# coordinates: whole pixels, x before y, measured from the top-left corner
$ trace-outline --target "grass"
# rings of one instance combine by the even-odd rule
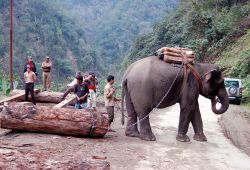
[[[223,52],[221,57],[216,61],[216,65],[217,64],[220,66],[227,68],[229,68],[235,65],[235,63],[243,61],[242,62],[250,57],[250,30],[248,30],[247,34],[240,38],[237,42],[230,46]]]
[[[243,80],[243,89],[244,87],[243,94],[243,103],[248,107],[250,107],[250,79],[249,81],[250,73],[250,63],[249,65],[250,59],[250,30],[248,30],[246,34],[243,36],[235,43],[230,46],[228,46],[226,50],[222,53],[222,56],[215,63],[221,67],[226,69],[224,73],[226,77],[237,78],[239,78]]]

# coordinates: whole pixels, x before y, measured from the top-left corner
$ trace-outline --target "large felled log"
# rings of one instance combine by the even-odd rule
[[[107,133],[108,127],[108,116],[106,113],[94,111],[84,110],[80,110],[65,108],[56,108],[45,106],[35,106],[28,103],[20,103],[12,102],[5,106],[0,113],[1,128],[31,131],[37,132],[52,133],[68,135],[76,136],[80,136],[103,137]]]
[[[36,97],[36,101],[38,102],[51,103],[60,103],[62,100],[63,93],[59,92],[52,92],[44,91],[39,93],[34,97]]]

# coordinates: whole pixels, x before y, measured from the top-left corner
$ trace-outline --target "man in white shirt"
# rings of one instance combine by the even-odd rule
[[[27,70],[24,74],[25,86],[25,101],[28,101],[28,96],[30,92],[31,96],[32,102],[35,106],[36,104],[34,94],[34,84],[36,80],[36,75],[32,70],[31,72],[30,65],[28,65],[26,66]]]

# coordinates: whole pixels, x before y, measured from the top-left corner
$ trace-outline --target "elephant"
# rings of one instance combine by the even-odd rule
[[[215,114],[222,114],[229,108],[229,101],[224,82],[224,77],[218,66],[212,64],[198,63],[193,63],[193,67],[199,75],[201,80],[199,84],[193,73],[188,68],[186,72],[186,82],[183,81],[184,77],[183,65],[167,63],[155,56],[150,56],[137,61],[130,65],[124,74],[122,81],[122,119],[124,124],[124,97],[128,116],[127,125],[125,131],[125,135],[131,137],[138,137],[143,140],[150,141],[156,141],[155,135],[152,132],[149,120],[149,114],[155,107],[160,108],[164,108],[179,103],[180,107],[180,112],[178,130],[176,138],[177,141],[185,142],[189,142],[190,138],[186,135],[190,123],[190,121],[193,127],[194,133],[193,139],[199,141],[208,141],[203,131],[203,124],[199,107],[198,98],[201,95],[211,100],[212,110]],[[217,101],[221,103],[221,108],[216,108]],[[163,96],[170,90],[166,97]],[[199,89],[202,83],[202,87],[199,91]],[[138,126],[140,127],[140,131],[138,130]],[[179,71],[182,73],[178,75]]]

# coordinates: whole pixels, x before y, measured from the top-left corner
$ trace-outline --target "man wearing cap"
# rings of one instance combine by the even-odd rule
[[[87,97],[89,92],[88,85],[87,83],[83,81],[83,76],[79,75],[75,78],[77,79],[77,83],[74,87],[74,92],[76,95],[77,99],[75,104],[75,108],[78,109],[87,108]]]
[[[27,65],[26,67],[27,71],[24,73],[25,87],[25,101],[28,101],[28,96],[30,92],[31,96],[32,102],[35,106],[36,104],[34,94],[34,84],[36,80],[36,76],[34,72],[32,70],[31,72],[30,65]]]
[[[42,64],[43,78],[43,89],[44,91],[49,90],[50,92],[51,84],[51,74],[52,62],[50,61],[50,57],[48,56],[46,56],[45,60]]]
[[[36,74],[37,77],[37,75],[36,66],[34,62],[33,61],[33,60],[31,56],[28,56],[28,61],[25,65],[24,70],[24,74],[27,70],[27,65],[31,66],[30,67],[30,70]]]

